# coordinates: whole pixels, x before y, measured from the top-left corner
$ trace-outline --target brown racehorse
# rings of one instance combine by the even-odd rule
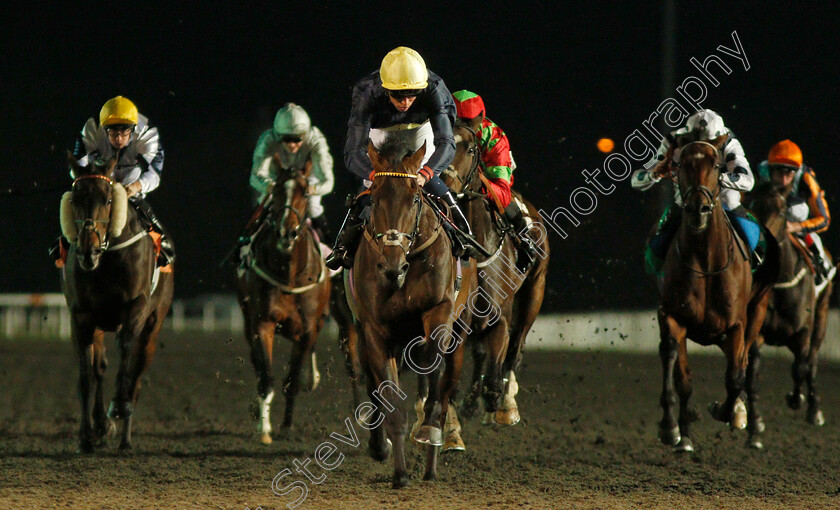
[[[485,307],[480,301],[493,303],[499,313],[473,314],[469,325],[472,331],[469,337],[473,351],[474,367],[471,389],[461,409],[463,416],[472,417],[477,410],[479,395],[483,396],[485,414],[482,422],[515,425],[521,418],[514,398],[519,387],[514,374],[521,362],[521,354],[527,336],[540,310],[544,295],[549,258],[548,235],[541,227],[541,216],[531,204],[523,199],[534,222],[531,233],[538,248],[538,257],[533,266],[524,275],[515,267],[516,251],[510,228],[501,224],[499,218],[502,211],[481,192],[483,171],[480,150],[475,133],[480,126],[478,118],[472,125],[459,121],[455,124],[456,154],[452,163],[442,176],[449,187],[459,195],[459,200],[466,205],[465,213],[478,241],[493,255],[476,261],[481,298],[474,303],[474,307]],[[481,377],[485,359],[489,360],[486,373]]]
[[[818,353],[826,333],[829,299],[833,290],[833,281],[828,281],[818,296],[815,291],[815,279],[811,269],[808,251],[797,238],[787,233],[786,224],[787,207],[785,198],[790,193],[790,189],[783,189],[769,181],[756,187],[751,196],[751,207],[759,219],[779,239],[780,255],[780,272],[772,292],[760,339],[768,345],[785,346],[793,353],[792,375],[794,384],[793,391],[787,395],[787,403],[793,409],[798,409],[807,399],[801,392],[802,383],[808,384],[806,421],[818,426],[823,425],[825,420],[819,404],[816,387],[817,361]]]
[[[139,219],[134,207],[129,206],[125,189],[112,179],[116,160],[101,166],[94,164],[81,168],[71,156],[70,163],[76,177],[71,190],[63,196],[61,206],[62,233],[71,243],[67,259],[62,271],[62,287],[70,311],[72,338],[79,361],[79,393],[82,415],[79,437],[79,452],[92,452],[95,443],[115,428],[108,418],[123,419],[123,425],[120,450],[132,448],[131,431],[134,407],[137,401],[141,375],[149,366],[155,353],[157,336],[170,307],[174,288],[173,272],[161,272],[152,291],[156,257],[153,241]],[[107,365],[104,343],[104,331],[115,331],[120,355],[115,394],[106,416],[103,401],[103,376]],[[92,382],[95,386],[95,396],[92,409],[90,400]]]
[[[312,390],[317,385],[319,377],[313,352],[319,332],[322,328],[329,300],[330,282],[312,230],[307,221],[307,179],[312,166],[310,161],[302,172],[284,169],[279,169],[268,215],[253,236],[250,256],[238,276],[237,296],[244,316],[246,338],[249,344],[251,360],[257,376],[260,440],[265,444],[271,443],[270,406],[274,396],[274,378],[272,374],[272,361],[275,330],[293,342],[288,373],[283,385],[283,391],[286,401],[283,428],[291,428],[295,399],[300,389],[300,376],[304,363],[311,362]]]
[[[741,397],[747,375],[749,352],[754,345],[763,321],[769,296],[769,284],[754,282],[749,258],[741,256],[742,242],[729,225],[720,200],[719,172],[723,162],[720,149],[726,138],[721,136],[714,144],[706,142],[691,142],[682,147],[678,172],[678,181],[683,204],[681,223],[668,251],[665,261],[661,303],[658,314],[660,330],[660,354],[663,370],[663,389],[660,401],[664,413],[659,426],[659,436],[662,442],[673,446],[676,451],[694,451],[690,436],[691,413],[687,405],[691,394],[691,377],[687,359],[686,342],[688,338],[702,345],[718,345],[724,353],[727,361],[725,377],[726,398],[723,403],[713,402],[709,409],[715,419],[729,423],[732,428],[744,428],[749,418]],[[674,411],[679,395],[679,422]]]
[[[424,419],[415,436],[415,442],[428,445],[424,480],[436,478],[438,450],[442,442],[442,432],[451,394],[457,384],[462,364],[463,346],[453,332],[453,313],[457,304],[454,285],[457,272],[449,238],[444,234],[440,219],[426,200],[417,181],[417,173],[425,152],[425,146],[415,152],[409,142],[396,135],[386,141],[378,151],[371,143],[367,150],[375,173],[371,189],[371,217],[354,261],[353,278],[360,336],[359,351],[371,401],[377,403],[378,421],[372,420],[369,452],[375,460],[387,459],[390,441],[393,448],[394,466],[392,485],[396,489],[409,483],[405,460],[406,411],[399,401],[407,396],[399,387],[399,367],[404,363],[427,379],[429,393],[424,406]],[[446,367],[442,378],[440,364],[445,358]]]

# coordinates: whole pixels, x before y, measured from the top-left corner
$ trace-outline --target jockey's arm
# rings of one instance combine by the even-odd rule
[[[482,151],[482,161],[485,166],[485,172],[493,192],[505,208],[511,203],[511,196],[512,159],[510,153],[510,146],[509,139],[499,127],[493,124],[491,129],[483,130],[480,142]],[[487,188],[486,195],[492,199],[491,190]]]
[[[268,148],[274,141],[272,130],[266,130],[260,137],[254,151],[252,161],[252,168],[249,180],[250,186],[260,193],[265,193],[269,185],[274,182],[274,177],[272,174],[272,154],[268,154]]]
[[[830,215],[824,192],[820,187],[812,171],[807,170],[803,173],[800,186],[806,185],[810,196],[807,199],[809,210],[809,219],[800,223],[800,232],[804,234],[809,233],[819,233],[827,230],[830,223]]]
[[[645,191],[649,189],[662,179],[663,176],[668,173],[664,170],[669,170],[672,163],[673,149],[671,142],[668,138],[664,138],[655,154],[642,168],[635,171],[632,176],[631,181],[632,187],[641,191]]]
[[[371,91],[364,88],[361,84],[357,84],[354,88],[352,95],[352,103],[344,152],[344,159],[345,165],[350,172],[362,179],[367,179],[374,169],[367,154],[367,147],[372,121],[370,102]]]
[[[310,184],[313,188],[312,194],[316,196],[322,196],[331,192],[334,186],[333,161],[326,139],[318,128],[312,127],[310,133],[310,137],[309,144],[311,148],[310,155],[312,159],[313,167],[309,180]]]
[[[754,183],[754,177],[744,153],[743,149],[739,141],[733,138],[728,143],[724,149],[724,160],[726,167],[726,172],[722,173],[720,177],[721,184],[725,187],[744,192],[752,190]]]
[[[135,143],[142,144],[138,148],[139,153],[137,161],[142,171],[138,181],[141,185],[141,193],[146,194],[156,189],[160,183],[164,160],[164,148],[158,136],[153,149],[144,144],[142,140],[139,140]]]
[[[425,165],[426,173],[430,172],[435,176],[439,176],[451,163],[455,156],[456,148],[452,127],[455,121],[456,113],[456,108],[450,92],[441,81],[438,86],[433,90],[431,99],[432,105],[429,119],[433,133],[433,142],[435,146],[435,150]]]

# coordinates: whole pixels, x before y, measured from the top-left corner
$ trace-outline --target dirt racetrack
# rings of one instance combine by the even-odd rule
[[[723,357],[690,355],[695,378],[693,405],[703,415],[692,431],[697,452],[678,457],[656,440],[661,371],[657,356],[583,352],[529,353],[519,376],[521,388],[518,399],[524,421],[514,427],[482,426],[475,420],[463,424],[467,452],[443,457],[437,482],[422,482],[422,460],[412,449],[408,460],[413,479],[408,489],[390,490],[391,463],[377,464],[366,453],[367,432],[359,430],[360,447],[340,445],[345,460],[317,486],[296,473],[285,478],[282,486],[296,479],[305,482],[310,492],[299,508],[840,508],[840,366],[822,362],[820,376],[826,425],[818,430],[805,422],[803,411],[794,412],[785,407],[783,396],[789,389],[788,356],[764,359],[761,378],[762,408],[767,425],[764,452],[744,448],[746,436],[710,419],[705,409],[709,401],[723,397]],[[258,443],[248,409],[255,400],[255,380],[244,340],[223,335],[175,335],[163,332],[159,351],[144,381],[134,427],[134,453],[118,454],[116,437],[94,455],[75,455],[79,411],[76,394],[77,370],[70,343],[0,342],[0,508],[166,508],[281,509],[295,496],[278,497],[270,491],[273,478],[296,459],[313,458],[315,450],[334,431],[345,432],[344,419],[351,416],[351,401],[341,358],[334,342],[321,341],[318,347],[323,384],[316,392],[303,394],[296,413],[296,431],[287,439],[277,437],[270,447]],[[117,357],[110,337],[107,401],[111,398]],[[284,371],[288,345],[284,339],[274,366]],[[278,392],[272,415],[276,433],[283,402]],[[315,477],[324,472],[313,463],[309,465]]]

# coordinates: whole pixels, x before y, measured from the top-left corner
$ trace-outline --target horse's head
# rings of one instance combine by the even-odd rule
[[[786,229],[786,217],[787,209],[785,187],[769,181],[758,184],[750,194],[750,208],[760,222],[763,224],[780,239],[779,234],[784,234],[783,229]]]
[[[72,186],[72,191],[65,193],[61,201],[60,214],[62,233],[75,247],[76,257],[82,270],[90,271],[97,268],[102,254],[107,248],[111,239],[119,236],[126,225],[128,208],[126,191],[121,184],[113,181],[112,177],[116,162],[115,158],[107,162],[94,162],[85,167],[79,166],[73,155],[68,155],[70,164],[76,177]]]
[[[380,248],[377,268],[381,276],[390,284],[399,288],[403,286],[408,269],[407,255],[411,245],[418,233],[422,201],[421,189],[417,182],[417,174],[426,151],[425,145],[415,152],[409,141],[396,136],[385,142],[379,150],[369,143],[368,152],[374,170],[373,183],[370,188],[372,209],[371,213],[372,237],[376,246]]]
[[[459,118],[453,128],[456,146],[456,153],[450,166],[440,175],[444,182],[454,193],[461,193],[468,189],[474,191],[480,187],[480,181],[477,176],[481,155],[476,133],[480,129],[482,116],[469,121],[465,121]]]
[[[277,249],[282,253],[286,254],[290,253],[296,241],[300,236],[307,216],[309,179],[312,169],[312,163],[309,159],[302,171],[282,168],[277,160],[278,170],[272,200],[272,207],[275,212],[273,223],[275,233]]]
[[[725,135],[710,142],[679,140],[680,148],[678,181],[686,219],[690,227],[696,231],[701,232],[707,228],[709,219],[719,202],[721,189],[719,179],[720,168],[724,164],[721,152],[721,147],[725,141]]]

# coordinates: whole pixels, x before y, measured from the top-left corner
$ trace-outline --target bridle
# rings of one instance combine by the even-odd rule
[[[103,224],[107,225],[111,222],[110,217],[104,220],[88,217],[82,220],[76,219],[73,220],[76,225],[79,232],[93,230],[98,240],[100,250],[104,252],[109,249],[110,241],[110,236],[107,230],[104,239],[95,228],[96,224]],[[104,180],[109,184],[109,189],[107,204],[112,204],[112,188],[115,182],[107,176],[99,174],[88,174],[77,177],[72,184],[71,189],[75,189],[77,183],[82,180],[89,179],[99,179]]]
[[[462,127],[471,133],[474,136],[467,150],[467,154],[471,157],[471,161],[470,168],[466,176],[462,179],[454,167],[451,164],[443,173],[457,180],[461,183],[461,190],[458,194],[458,198],[464,198],[467,200],[472,200],[484,197],[483,194],[468,189],[477,173],[479,168],[484,166],[480,156],[480,148],[475,140],[475,135],[470,127],[465,124],[459,122],[455,125]]]
[[[285,193],[285,203],[277,212],[273,217],[270,222],[279,239],[288,240],[288,244],[290,249],[299,238],[303,229],[305,222],[308,217],[308,208],[305,209],[302,216],[292,205],[293,192],[297,183],[297,179],[302,178],[306,179],[306,176],[298,170],[289,171],[289,177],[283,181],[283,186]],[[287,232],[285,226],[289,211],[295,215],[298,221],[296,226]],[[308,190],[304,187],[303,197],[308,200],[309,195]]]
[[[402,232],[397,229],[389,229],[384,232],[376,232],[375,224],[372,215],[370,220],[371,232],[365,229],[364,234],[366,239],[376,248],[377,252],[381,254],[387,246],[399,246],[404,252],[406,257],[419,253],[432,244],[439,234],[441,225],[439,224],[429,239],[420,246],[413,247],[419,234],[423,203],[423,190],[419,188],[413,199],[413,205],[415,209],[414,226],[410,233]],[[418,175],[399,172],[377,172],[372,175],[374,179],[382,177],[404,178],[417,180]]]

